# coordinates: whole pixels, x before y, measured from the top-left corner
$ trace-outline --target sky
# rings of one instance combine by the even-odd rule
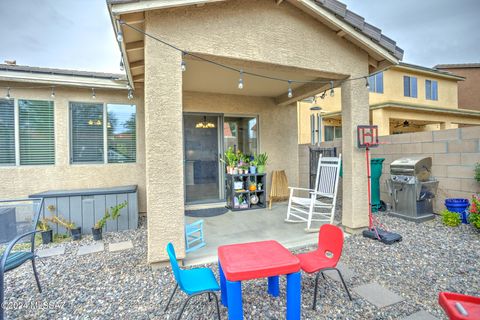
[[[105,0],[0,0],[0,63],[7,59],[16,60],[18,65],[24,65],[119,73],[120,54],[108,13]],[[384,34],[396,41],[398,46],[405,50],[404,61],[429,67],[442,63],[457,63],[480,62],[480,0],[344,0],[350,10],[365,17],[366,21],[381,29]]]

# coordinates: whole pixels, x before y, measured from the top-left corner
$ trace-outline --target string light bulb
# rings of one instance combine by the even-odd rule
[[[6,99],[9,100],[11,99],[10,92],[10,88],[7,88],[7,90]]]
[[[240,89],[240,90],[244,88],[243,73],[242,69],[240,72],[240,75],[238,85],[238,89]]]
[[[117,40],[118,42],[122,42],[123,40],[123,35],[122,31],[119,30],[117,33]]]
[[[55,87],[52,87],[51,90],[51,98],[54,99],[55,99]]]
[[[123,71],[124,71],[124,63],[122,58],[120,61],[120,70]]]
[[[320,97],[322,99],[324,99],[326,95],[326,91],[324,91]]]
[[[128,91],[128,96],[127,96],[129,100],[132,100],[134,96],[133,95],[133,91],[134,90],[130,89]]]
[[[332,81],[330,81],[330,89],[331,87],[330,92],[330,96],[333,97],[334,95],[334,82]]]
[[[366,83],[366,85],[365,85],[367,89],[370,89],[370,85],[368,79],[368,77],[365,77]]]
[[[288,91],[288,95],[287,93],[288,98],[292,98],[293,96],[293,91],[291,87],[291,82],[289,79],[288,81],[289,86]]]
[[[181,67],[182,72],[185,72],[186,70],[186,63],[184,59],[184,58],[186,54],[185,52],[182,52],[182,56]]]
[[[96,89],[92,88],[92,99],[96,99],[96,95],[95,90]]]

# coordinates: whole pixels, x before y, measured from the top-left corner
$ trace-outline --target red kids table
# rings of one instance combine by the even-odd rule
[[[241,281],[263,278],[268,278],[268,293],[275,297],[279,297],[279,275],[287,275],[286,295],[287,301],[286,320],[299,320],[301,315],[301,286],[300,263],[299,259],[291,253],[278,242],[273,240],[268,241],[255,242],[222,246],[218,248],[220,278],[221,290],[221,298],[222,304],[228,308],[228,315],[230,320],[236,320],[243,319],[243,309],[242,302]]]

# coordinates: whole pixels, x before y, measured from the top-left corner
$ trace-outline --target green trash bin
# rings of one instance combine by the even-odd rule
[[[380,195],[380,178],[382,173],[384,158],[372,158],[370,164],[371,162],[371,204],[373,212],[377,212],[381,206]]]
[[[370,160],[371,168],[371,203],[373,212],[377,212],[381,206],[380,195],[380,178],[382,174],[383,168],[383,163],[386,158],[373,158]],[[340,176],[343,177],[343,166],[341,166],[340,171]]]

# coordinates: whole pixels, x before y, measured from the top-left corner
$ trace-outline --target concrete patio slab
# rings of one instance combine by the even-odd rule
[[[91,245],[85,245],[78,248],[77,255],[79,256],[96,253],[105,251],[104,250],[104,246],[103,242],[99,242]]]
[[[41,249],[37,251],[37,255],[41,258],[51,257],[54,256],[61,255],[65,254],[65,246],[56,246],[58,247],[54,247],[46,249]]]
[[[343,277],[346,282],[350,281],[354,276],[356,276],[355,272],[343,263],[339,262],[337,266],[337,270],[338,268],[342,274]],[[324,271],[324,274],[331,279],[340,282],[341,280],[338,274],[335,270],[327,270],[329,271]]]
[[[406,317],[401,319],[402,320],[440,320],[427,312],[422,310],[423,311],[419,311]]]
[[[215,217],[201,218],[185,217],[187,223],[192,223],[200,219],[204,219],[204,238],[207,246],[193,252],[188,253],[186,258],[183,262],[185,266],[216,262],[217,260],[217,250],[219,246],[228,244],[267,240],[275,240],[279,242],[284,246],[290,249],[302,247],[318,243],[318,233],[313,233],[305,232],[306,223],[285,223],[287,208],[286,202],[282,203],[273,203],[272,210],[264,209],[231,212]],[[316,225],[317,229],[320,224]]]
[[[133,248],[133,244],[132,241],[129,240],[129,241],[114,243],[109,244],[109,251],[112,252],[127,250]]]
[[[366,300],[377,307],[380,308],[386,307],[400,302],[404,300],[403,298],[392,291],[382,286],[377,283],[372,283],[368,284],[362,285],[353,288],[353,291]]]

